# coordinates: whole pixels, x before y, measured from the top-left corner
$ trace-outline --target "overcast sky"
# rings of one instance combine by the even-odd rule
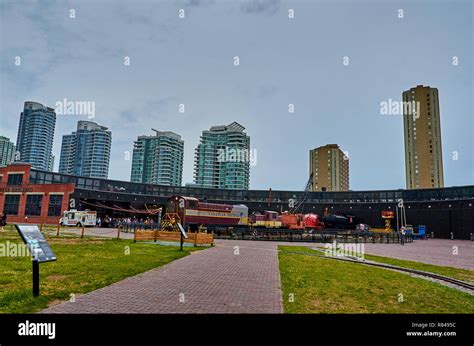
[[[400,99],[403,91],[420,84],[439,88],[445,186],[474,184],[473,123],[473,6],[470,0],[350,1],[151,1],[39,1],[1,0],[0,5],[1,24],[0,59],[0,104],[1,124],[0,133],[16,141],[19,117],[24,101],[31,100],[52,107],[61,100],[96,102],[96,114],[94,120],[112,131],[112,149],[109,179],[130,180],[132,142],[140,135],[152,134],[151,128],[173,131],[181,135],[185,142],[183,183],[192,182],[194,151],[202,131],[212,126],[240,122],[251,137],[251,148],[257,150],[257,164],[251,168],[250,185],[251,189],[303,189],[309,174],[309,149],[335,142],[350,154],[350,189],[365,190],[405,188],[405,178],[402,116],[396,115],[381,115],[380,102]],[[87,119],[87,115],[58,115],[53,150],[58,168],[61,136],[76,129],[77,120]],[[185,19],[179,19],[179,9],[185,9]],[[288,104],[294,104],[295,113],[288,113]],[[287,18],[289,9],[294,9],[294,19]],[[234,66],[234,56],[239,56],[240,66]],[[179,113],[179,104],[185,104],[185,113]],[[343,56],[349,57],[349,65],[343,65]],[[21,65],[15,65],[15,57],[21,57]],[[124,64],[124,57],[130,57],[130,66]]]

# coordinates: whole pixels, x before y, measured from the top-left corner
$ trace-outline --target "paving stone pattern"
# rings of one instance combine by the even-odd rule
[[[47,309],[42,313],[282,313],[281,293],[276,243],[244,241],[218,241],[215,247],[197,252],[159,268],[134,276],[100,289],[77,297],[75,302],[65,302]],[[239,246],[239,255],[234,254],[235,250],[234,246]]]

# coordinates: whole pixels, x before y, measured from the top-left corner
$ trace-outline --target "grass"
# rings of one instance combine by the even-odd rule
[[[436,265],[418,262],[414,261],[404,260],[374,255],[364,254],[364,258],[368,260],[402,267],[406,268],[419,270],[433,273],[449,277],[467,282],[474,283],[474,271],[472,270]],[[322,246],[321,248],[323,251],[324,249]],[[310,251],[314,250],[308,249]]]
[[[0,313],[27,313],[36,312],[48,307],[51,303],[70,299],[71,294],[78,295],[86,293],[111,284],[120,280],[166,264],[172,261],[188,255],[199,248],[185,248],[181,252],[178,247],[141,243],[133,243],[133,240],[122,240],[86,237],[82,239],[74,236],[64,237],[49,236],[45,234],[52,249],[58,259],[57,261],[40,264],[40,297],[32,298],[32,267],[30,257],[0,257]],[[0,243],[22,243],[17,231],[0,231]],[[128,249],[130,254],[125,254]]]
[[[290,254],[283,251],[292,251],[314,253],[314,251],[305,247],[279,246],[279,257],[284,309],[286,313],[470,313],[474,313],[474,296],[433,282],[389,270],[300,254]],[[404,300],[399,302],[400,297]]]
[[[364,258],[368,260],[394,265],[406,268],[414,269],[438,274],[441,275],[472,283],[474,283],[474,271],[472,270],[456,268],[444,266],[440,266],[424,263],[418,262],[385,257],[365,254]]]

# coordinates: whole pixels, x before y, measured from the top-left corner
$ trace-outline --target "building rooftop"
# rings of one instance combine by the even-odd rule
[[[77,126],[77,130],[104,130],[104,131],[108,130],[108,128],[91,121],[86,121],[80,120],[82,121],[78,121]]]
[[[210,131],[216,132],[217,131],[234,131],[243,132],[245,129],[245,127],[236,122],[232,122],[231,124],[227,125],[222,125],[212,126],[210,129]]]

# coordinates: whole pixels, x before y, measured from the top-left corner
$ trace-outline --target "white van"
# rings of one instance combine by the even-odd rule
[[[68,210],[70,211],[65,211],[59,222],[61,226],[75,226],[79,227],[86,226],[96,226],[97,212],[85,210],[87,211]]]

